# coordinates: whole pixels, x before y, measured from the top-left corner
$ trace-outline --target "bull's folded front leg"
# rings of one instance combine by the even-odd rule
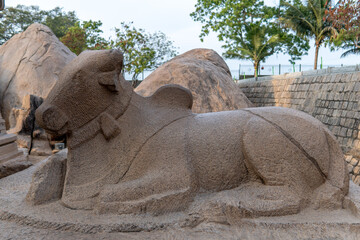
[[[166,212],[177,211],[185,209],[192,200],[193,196],[193,190],[189,184],[179,184],[179,182],[163,178],[162,175],[148,175],[141,178],[125,182],[121,182],[118,184],[108,185],[101,191],[96,209],[97,213],[116,212],[120,214],[137,213],[149,213],[158,214]]]
[[[179,128],[186,128],[182,125],[187,121],[183,122],[179,120],[163,128],[141,145],[128,170],[120,181],[116,184],[106,185],[100,193],[97,206],[95,207],[99,213],[110,212],[118,212],[119,214],[134,213],[142,213],[144,212],[156,214],[166,212],[184,210],[192,200],[197,185],[191,165],[191,159],[188,154],[187,147],[188,139],[185,131],[178,131]]]

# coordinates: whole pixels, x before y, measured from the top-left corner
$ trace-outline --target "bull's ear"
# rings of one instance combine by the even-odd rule
[[[110,91],[113,92],[118,92],[119,90],[119,75],[115,72],[106,72],[108,73],[103,73],[99,76],[98,81],[99,84],[105,87]]]

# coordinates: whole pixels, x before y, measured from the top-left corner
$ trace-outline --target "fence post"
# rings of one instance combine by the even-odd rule
[[[281,75],[281,64],[279,64],[279,75]]]
[[[301,64],[299,64],[299,72],[301,72]]]
[[[238,71],[239,78],[238,78],[240,81],[241,71],[241,64],[239,64],[239,73]]]
[[[323,67],[323,60],[321,56],[321,60],[320,69],[324,68]]]

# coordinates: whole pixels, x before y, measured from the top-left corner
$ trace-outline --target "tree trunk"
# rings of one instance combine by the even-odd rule
[[[135,88],[136,88],[138,84],[138,80],[132,80],[132,87]]]
[[[317,40],[316,42],[315,56],[314,65],[314,70],[318,69],[317,68],[318,56],[320,45],[320,44]]]
[[[256,81],[258,76],[258,71],[259,63],[260,62],[256,61],[254,63],[254,77]]]
[[[137,87],[138,83],[138,75],[140,74],[134,73],[132,77],[132,87],[135,88]]]

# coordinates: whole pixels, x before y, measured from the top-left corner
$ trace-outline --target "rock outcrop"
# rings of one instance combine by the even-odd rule
[[[6,128],[14,127],[17,122],[10,122],[9,117],[13,108],[20,107],[24,96],[30,94],[45,98],[58,79],[58,76],[63,67],[76,56],[66,46],[61,43],[48,27],[36,23],[28,27],[26,31],[16,35],[0,47],[0,107],[2,115],[6,122]]]
[[[135,90],[140,96],[149,96],[162,86],[168,84],[178,84],[190,90],[194,99],[192,111],[196,113],[214,112],[239,109],[253,106],[252,104],[233,81],[231,75],[230,71],[224,60],[214,51],[209,49],[194,49],[178,56],[161,66],[146,78]]]

